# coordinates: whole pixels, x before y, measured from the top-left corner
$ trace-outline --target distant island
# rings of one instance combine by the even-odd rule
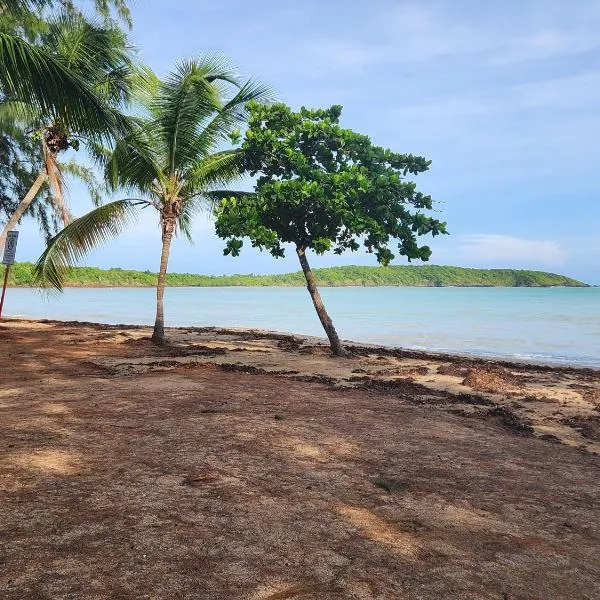
[[[578,287],[590,287],[584,283],[562,275],[540,271],[505,269],[478,269],[449,266],[423,265],[400,265],[387,267],[375,266],[349,266],[315,269],[314,274],[319,285],[332,287],[357,286],[458,287],[551,287],[555,286]],[[216,276],[180,273],[168,273],[168,285],[174,287],[194,286],[203,287],[232,286],[305,286],[305,280],[302,271],[292,273],[264,275],[226,275]],[[103,269],[92,267],[72,267],[68,270],[66,287],[148,287],[156,285],[157,274],[149,271],[124,270],[119,268]],[[21,262],[14,265],[9,276],[9,286],[33,286],[33,263]]]

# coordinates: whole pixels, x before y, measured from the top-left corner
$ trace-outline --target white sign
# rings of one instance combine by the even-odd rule
[[[7,235],[5,242],[4,252],[2,262],[5,265],[12,265],[15,261],[16,249],[17,247],[18,231],[9,231]]]

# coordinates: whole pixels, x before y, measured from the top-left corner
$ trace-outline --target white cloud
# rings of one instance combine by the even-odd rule
[[[494,42],[483,28],[465,25],[465,19],[457,19],[434,8],[408,4],[403,4],[395,9],[391,14],[385,16],[385,20],[382,24],[382,29],[388,31],[390,36],[389,42],[397,51],[394,56],[399,61],[420,61],[443,56],[451,56],[476,53],[490,47]]]
[[[497,52],[490,58],[490,65],[513,65],[529,61],[546,60],[562,56],[574,55],[591,50],[598,47],[598,38],[593,28],[577,27],[570,30],[550,29],[538,31],[512,40],[503,47],[498,48]]]
[[[595,70],[573,75],[518,85],[513,87],[515,103],[520,107],[530,109],[548,108],[553,109],[560,109],[572,111],[579,110],[597,110],[600,103],[600,71]]]
[[[487,182],[552,177],[561,172],[576,176],[592,172],[597,168],[600,152],[597,141],[600,124],[600,70],[590,70],[579,74],[533,81],[500,85],[493,90],[473,88],[462,95],[445,94],[421,103],[415,102],[387,110],[387,131],[396,131],[407,146],[425,154],[434,160],[433,171],[444,170],[447,185],[455,170],[463,187],[482,180]],[[469,176],[465,179],[465,165],[469,165]]]
[[[496,262],[519,263],[525,266],[529,264],[540,264],[550,266],[559,266],[565,263],[567,254],[556,241],[529,240],[508,235],[486,234],[473,234],[464,236],[459,244],[458,251],[462,259],[483,262]]]
[[[465,96],[444,96],[433,101],[396,108],[390,111],[390,115],[406,119],[421,119],[437,128],[442,125],[456,129],[457,118],[473,123],[474,118],[489,117],[495,122],[500,115],[509,116],[521,111],[537,110],[542,108],[568,111],[569,117],[577,110],[592,112],[597,112],[600,104],[600,71],[593,70],[573,75],[503,86],[487,92]]]
[[[308,53],[315,59],[306,63],[312,66],[316,63],[321,70],[361,70],[367,67],[426,62],[442,58],[467,58],[471,63],[477,62],[482,66],[504,67],[574,55],[600,48],[600,39],[597,35],[600,15],[594,10],[584,10],[588,5],[579,7],[576,15],[567,3],[554,5],[553,10],[534,4],[527,14],[521,14],[517,24],[502,22],[503,12],[482,11],[467,18],[451,9],[451,4],[421,6],[409,3],[403,3],[390,11],[382,11],[382,16],[365,25],[364,31],[370,32],[369,38],[316,38],[304,46],[301,55]]]
[[[367,39],[317,38],[304,45],[302,54],[310,54],[314,59],[306,63],[313,68],[315,63],[321,72],[330,70],[359,71],[369,67],[425,62],[436,58],[475,53],[490,47],[493,42],[485,33],[473,27],[467,27],[438,11],[432,9],[409,5],[403,5],[389,12],[385,12],[381,18],[374,21],[365,30],[376,34]]]
[[[308,68],[312,70],[316,69],[317,73],[331,69],[349,71],[360,70],[375,63],[385,61],[385,54],[382,48],[375,45],[364,44],[357,41],[350,41],[330,39],[326,40],[316,40],[307,44],[304,48],[302,54],[308,53],[311,57]]]
[[[499,109],[497,100],[479,97],[457,97],[447,96],[435,101],[392,109],[389,114],[393,118],[400,118],[402,122],[413,121],[421,121],[437,129],[441,124],[456,130],[457,119],[465,119],[471,122],[475,117],[488,116]]]

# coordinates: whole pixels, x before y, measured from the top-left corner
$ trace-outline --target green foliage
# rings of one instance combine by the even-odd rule
[[[78,74],[66,66],[62,58],[43,46],[36,46],[15,36],[0,33],[0,87],[4,97],[33,107],[52,120],[60,120],[65,129],[78,131],[86,135],[105,139],[126,127],[126,123],[121,116],[104,103],[85,80]]]
[[[18,28],[28,39],[32,39],[45,28],[45,22],[49,14],[54,14],[58,11],[70,15],[82,15],[92,12],[109,25],[119,19],[130,28],[132,24],[130,11],[126,0],[95,0],[91,3],[87,2],[87,6],[79,6],[82,2],[78,3],[72,0],[0,0],[0,12],[2,24],[12,24],[14,29]],[[93,10],[90,12],[90,4],[93,4]]]
[[[20,198],[24,196],[37,177],[43,164],[38,141],[34,140],[22,126],[12,111],[8,110],[6,104],[1,104],[0,109],[0,222],[8,219],[16,209]],[[44,229],[44,225],[50,225],[46,222],[40,221],[44,233],[49,237],[50,231],[48,227]],[[45,211],[41,211],[40,215],[48,216]]]
[[[315,269],[313,273],[319,285],[336,287],[351,286],[403,286],[426,287],[448,286],[465,287],[523,287],[525,280],[530,287],[560,286],[585,287],[585,283],[560,275],[538,271],[503,269],[475,269],[447,266],[425,265],[400,265],[386,267],[350,266]],[[267,275],[245,275],[215,276],[173,273],[167,275],[167,285],[175,287],[187,286],[210,287],[225,286],[293,286],[297,287],[306,285],[302,270],[294,273]],[[69,267],[64,274],[65,286],[100,286],[129,287],[156,286],[157,274],[149,271],[139,271],[114,268],[106,270],[93,267]],[[14,263],[9,278],[10,285],[34,286],[34,265],[30,263]]]
[[[147,202],[140,201],[120,200],[100,206],[80,218],[73,221],[51,240],[36,266],[35,276],[45,284],[60,290],[69,265],[80,260],[96,246],[119,234],[136,220],[139,205],[148,206]]]
[[[220,55],[210,54],[198,59],[182,61],[164,82],[159,82],[146,99],[146,114],[137,121],[137,127],[118,142],[113,151],[104,160],[106,178],[113,189],[128,189],[140,193],[155,202],[159,210],[173,202],[188,216],[191,210],[198,209],[197,201],[204,202],[207,191],[240,175],[239,152],[232,150],[217,151],[220,144],[228,139],[231,132],[243,122],[246,114],[244,106],[250,98],[264,98],[270,93],[266,85],[249,81],[243,82],[235,74],[233,67]]]
[[[111,140],[111,128],[119,123],[126,127],[126,121],[114,110],[127,104],[131,96],[135,70],[133,59],[133,51],[123,31],[114,25],[106,25],[88,20],[79,14],[64,13],[46,20],[44,32],[38,36],[36,47],[52,55],[73,77],[80,78],[93,98],[91,110],[94,104],[100,109],[95,112],[95,119],[91,118],[82,124],[71,120],[72,109],[68,102],[58,99],[57,106],[50,110],[46,107],[33,105],[27,101],[21,102],[18,94],[14,95],[8,94],[5,100],[14,107],[13,112],[18,112],[20,107],[25,108],[21,118],[26,128],[41,142],[47,141],[49,128],[54,138],[62,134],[66,138],[60,150],[72,148],[78,151],[81,139]],[[112,133],[122,133],[117,127]]]
[[[292,243],[303,250],[310,249],[320,254],[332,249],[335,253],[358,249],[361,242],[385,266],[395,257],[388,244],[397,240],[398,253],[410,259],[428,260],[431,253],[429,247],[417,245],[417,237],[426,234],[437,235],[446,232],[444,223],[427,215],[432,208],[432,198],[417,191],[415,183],[406,180],[406,176],[425,172],[431,163],[422,157],[398,153],[373,145],[368,137],[340,127],[341,106],[334,106],[328,109],[293,111],[284,104],[262,105],[254,102],[249,105],[250,116],[247,130],[241,147],[245,169],[258,177],[253,195],[237,195],[222,199],[216,211],[216,231],[219,236],[228,240],[224,254],[238,255],[242,246],[241,238],[249,237],[253,246],[268,250],[275,258],[284,256],[283,243]]]
[[[130,97],[134,75],[132,50],[124,33],[109,17],[111,7],[126,15],[126,6],[122,0],[97,2],[96,7],[103,20],[97,21],[86,18],[73,2],[15,2],[6,4],[7,11],[0,14],[0,96],[1,100],[0,135],[6,152],[0,158],[1,182],[0,211],[8,220],[43,167],[48,172],[50,185],[44,184],[41,195],[24,213],[36,216],[47,239],[57,228],[57,215],[62,215],[62,175],[66,173],[83,179],[97,203],[99,188],[92,171],[72,160],[64,166],[56,162],[56,154],[68,148],[79,149],[81,141],[106,141],[127,127],[127,121],[117,111]]]
[[[164,82],[151,81],[145,97],[146,106],[140,106],[140,116],[133,120],[131,130],[110,149],[97,148],[96,159],[104,167],[106,180],[113,191],[125,189],[135,194],[140,201],[123,200],[121,204],[111,203],[127,210],[108,213],[98,208],[75,221],[53,238],[38,263],[37,273],[41,284],[60,288],[62,275],[68,265],[80,259],[96,245],[122,232],[115,222],[121,217],[130,218],[130,208],[153,207],[164,229],[167,224],[190,238],[191,216],[207,204],[209,191],[237,177],[240,173],[239,154],[237,150],[219,150],[219,146],[245,120],[245,104],[252,98],[265,98],[269,92],[267,86],[253,81],[240,81],[228,61],[214,53],[201,58],[181,62]]]

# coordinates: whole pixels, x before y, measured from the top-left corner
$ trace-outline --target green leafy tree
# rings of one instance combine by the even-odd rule
[[[239,150],[220,148],[246,117],[246,105],[250,100],[268,99],[269,87],[254,81],[241,82],[228,63],[215,54],[199,60],[183,62],[164,82],[156,85],[146,99],[147,115],[137,121],[137,128],[104,157],[106,178],[113,189],[123,188],[139,195],[138,199],[124,199],[104,205],[74,221],[53,239],[37,264],[38,282],[60,288],[67,265],[82,258],[87,252],[109,237],[117,235],[127,226],[140,208],[154,207],[158,214],[161,231],[162,247],[158,277],[156,317],[152,340],[158,344],[164,343],[164,292],[170,248],[173,236],[179,231],[191,239],[190,225],[193,214],[205,207],[211,191],[238,177],[241,171]]]
[[[254,193],[241,192],[231,195],[219,195],[221,201],[216,211],[216,232],[228,242],[224,253],[238,256],[245,236],[250,238],[253,246],[268,250],[275,257],[284,257],[286,242],[294,245],[314,306],[335,354],[344,355],[345,351],[319,293],[307,256],[309,249],[320,255],[329,250],[339,254],[347,250],[356,251],[363,244],[368,252],[374,253],[379,263],[386,265],[395,257],[389,247],[391,242],[397,243],[398,253],[410,259],[428,260],[432,250],[417,243],[418,235],[445,233],[445,224],[424,213],[432,208],[432,198],[417,191],[415,183],[406,180],[407,175],[415,175],[428,169],[430,162],[421,157],[396,153],[372,144],[369,138],[339,126],[341,107],[294,112],[284,104],[265,106],[254,103],[250,106],[249,125],[241,147],[244,168],[257,177]]]
[[[35,180],[42,166],[39,156],[39,145],[13,117],[4,113],[0,104],[0,222],[9,218],[17,208],[20,199],[24,196]],[[54,214],[53,211],[47,211],[42,208],[36,215],[40,223],[41,229],[48,238],[51,230],[51,225],[48,221],[48,214]]]
[[[43,46],[61,60],[62,64],[71,72],[86,80],[88,86],[95,95],[98,102],[102,103],[110,110],[123,106],[130,98],[134,71],[132,51],[122,30],[115,26],[107,26],[89,21],[79,14],[64,14],[49,21],[47,30],[41,37]],[[94,143],[106,133],[106,123],[98,130],[87,127],[74,129],[68,121],[68,106],[57,114],[48,115],[38,107],[19,101],[7,100],[2,107],[4,111],[11,110],[39,144],[42,165],[35,180],[7,221],[0,236],[0,247],[2,247],[6,234],[14,228],[47,181],[52,192],[52,201],[64,225],[70,222],[71,216],[64,199],[62,178],[64,172],[77,176],[95,188],[91,170],[73,161],[61,164],[57,157],[70,148],[78,150],[80,143],[89,140]]]

